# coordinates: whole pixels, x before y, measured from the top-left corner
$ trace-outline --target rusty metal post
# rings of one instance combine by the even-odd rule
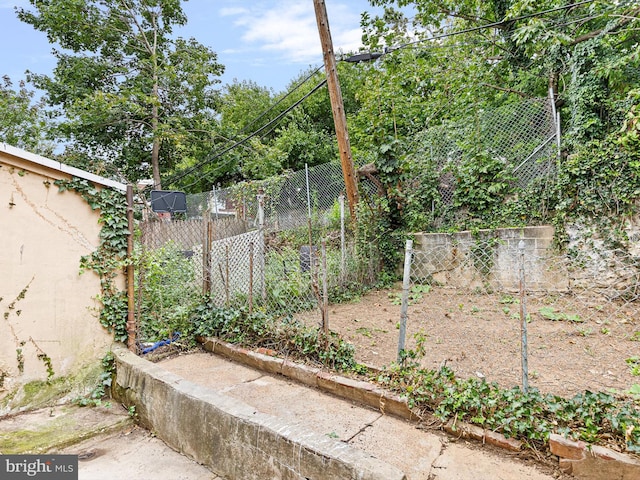
[[[126,327],[127,333],[127,346],[130,351],[136,353],[136,331],[134,285],[134,265],[133,261],[134,247],[134,243],[133,239],[134,233],[133,191],[133,185],[127,185],[126,192],[127,212],[126,210],[128,224],[127,251],[128,262],[126,271],[127,273],[127,293],[128,307]]]

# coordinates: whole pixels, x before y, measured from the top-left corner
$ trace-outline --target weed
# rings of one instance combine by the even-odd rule
[[[604,393],[594,393],[586,391],[568,399],[561,397],[542,393],[533,387],[525,393],[518,387],[503,389],[496,383],[489,383],[483,378],[458,379],[450,368],[445,366],[437,370],[422,369],[416,361],[393,364],[375,378],[379,384],[394,391],[407,396],[409,407],[431,412],[443,421],[453,418],[479,425],[484,428],[502,433],[506,436],[519,438],[536,447],[547,441],[552,432],[595,444],[601,439],[613,440],[631,452],[640,453],[640,413],[633,401]],[[405,359],[417,359],[418,352],[405,352]],[[640,386],[635,389],[640,392]]]
[[[193,326],[192,335],[202,337],[215,336],[229,342],[251,347],[262,347],[267,346],[283,355],[306,359],[337,370],[352,370],[355,366],[354,347],[333,331],[326,334],[318,329],[307,327],[293,320],[280,321],[277,317],[261,312],[248,313],[245,309],[222,308],[214,305],[207,298],[192,309],[189,315]]]
[[[517,299],[510,295],[505,295],[500,298],[499,303],[502,304],[519,304],[519,299]]]
[[[412,286],[409,291],[408,296],[408,304],[413,305],[419,302],[423,299],[423,294],[430,292],[432,287],[429,285],[422,285],[418,284]],[[392,305],[402,305],[402,294],[398,293],[389,293],[388,296]]]
[[[624,361],[629,365],[630,371],[633,376],[640,376],[640,357],[638,356],[635,356],[628,358]]]
[[[558,312],[552,307],[543,307],[538,310],[538,312],[543,318],[554,321],[560,321],[564,320],[578,323],[585,321],[576,314],[569,314],[562,312]]]
[[[356,329],[356,333],[360,334],[368,338],[370,338],[372,337],[372,333],[370,328],[366,327],[360,327]]]
[[[104,398],[108,395],[109,389],[111,388],[113,375],[115,372],[115,365],[113,355],[110,351],[102,360],[102,370],[97,384],[87,397],[80,397],[73,400],[73,402],[81,406],[109,406],[109,402],[103,402]]]

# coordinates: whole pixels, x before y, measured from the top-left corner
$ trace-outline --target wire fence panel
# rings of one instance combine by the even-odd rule
[[[554,108],[549,99],[542,98],[507,104],[494,110],[477,112],[475,116],[460,122],[450,123],[427,129],[415,137],[414,142],[417,146],[414,161],[419,180],[423,176],[432,176],[434,171],[439,178],[438,190],[443,206],[454,205],[457,179],[457,169],[465,163],[474,162],[477,157],[490,157],[500,160],[504,165],[504,171],[514,178],[515,186],[519,189],[524,189],[534,182],[541,182],[554,178],[556,170],[557,152],[557,127]]]
[[[170,221],[160,221],[154,220],[140,223],[141,234],[141,238],[146,248],[152,249],[161,247],[168,242],[172,242],[183,250],[187,251],[192,250],[194,246],[201,245],[205,236],[203,218],[190,218],[185,220],[173,219]],[[244,233],[248,230],[246,222],[242,220],[231,217],[232,218],[224,218],[214,222],[212,231],[213,239],[220,239],[239,234]]]
[[[187,196],[187,216],[200,218],[205,210],[209,209],[213,218],[230,216],[249,221],[252,227],[258,228],[259,197],[261,195],[265,229],[269,231],[284,231],[306,226],[310,217],[314,224],[325,225],[338,216],[339,210],[339,198],[345,191],[344,180],[341,165],[336,163],[327,163],[296,172],[290,172],[277,177],[259,181],[243,182],[224,189],[215,188],[211,191]],[[370,193],[375,192],[375,185],[367,179],[361,179],[359,188]]]
[[[258,294],[258,299],[264,283],[264,248],[262,238],[262,232],[256,230],[251,232],[226,238],[212,242],[210,249],[209,275],[210,279],[210,296],[214,304],[220,306],[247,305],[251,296]]]
[[[175,218],[142,222],[139,246],[144,252],[144,261],[139,262],[137,281],[138,316],[146,326],[146,338],[161,331],[171,335],[170,319],[185,318],[201,294],[207,294],[215,305],[261,311],[290,320],[296,316],[314,321],[321,319],[325,303],[348,298],[348,292],[376,282],[380,261],[375,244],[355,248],[355,239],[347,229],[342,171],[340,164],[327,164],[261,182],[249,182],[226,189],[216,189],[187,197],[187,219]],[[362,183],[361,188],[372,190],[370,183]],[[181,285],[185,291],[183,296],[178,291]],[[172,294],[163,295],[164,288]]]
[[[559,253],[540,236],[541,228],[506,229],[498,235],[488,232],[472,235],[466,232],[461,234],[430,234],[418,239],[411,250],[410,283],[407,292],[407,344],[412,335],[421,332],[434,339],[430,368],[435,366],[435,356],[467,370],[460,374],[486,376],[490,379],[511,379],[510,387],[519,383],[521,336],[520,326],[523,317],[530,331],[524,346],[531,355],[528,375],[532,385],[544,389],[551,385],[556,393],[595,389],[619,388],[627,382],[632,383],[625,360],[634,357],[634,341],[640,341],[635,325],[640,317],[640,258],[626,251],[616,249],[596,251],[592,249]],[[475,358],[471,368],[465,356]],[[452,343],[440,345],[443,338]]]

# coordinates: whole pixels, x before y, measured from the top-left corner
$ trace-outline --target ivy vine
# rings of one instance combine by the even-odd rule
[[[80,263],[81,271],[93,270],[100,277],[101,292],[98,298],[103,305],[99,315],[100,324],[113,333],[116,341],[126,341],[127,337],[126,323],[128,307],[126,293],[118,289],[115,282],[119,272],[127,265],[127,237],[129,233],[126,212],[127,207],[125,196],[121,193],[108,188],[99,189],[86,180],[75,178],[71,180],[56,180],[54,183],[61,193],[70,190],[74,191],[81,195],[92,209],[100,211],[99,223],[102,225],[99,236],[100,240],[98,247],[92,254],[81,257]]]
[[[18,303],[25,298],[31,284],[35,277],[29,281],[29,282],[19,293],[13,301],[6,306],[3,315],[3,319],[7,322],[11,335],[16,343],[16,356],[17,366],[19,374],[24,374],[25,358],[23,348],[27,343],[26,339],[21,341],[10,319],[12,314],[19,318],[23,310],[17,308]],[[48,383],[55,374],[52,361],[48,354],[47,355],[32,337],[27,340],[32,344],[35,349],[38,360],[42,361],[46,368]],[[5,378],[9,373],[2,371],[0,373],[0,383],[3,383]],[[0,303],[4,298],[0,297]]]

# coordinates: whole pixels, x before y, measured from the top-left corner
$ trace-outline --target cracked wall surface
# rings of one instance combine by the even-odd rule
[[[95,250],[99,240],[98,212],[92,211],[81,196],[71,191],[60,193],[53,183],[60,175],[41,166],[33,166],[16,157],[0,152],[0,293],[0,375],[5,374],[0,391],[0,399],[19,386],[35,380],[47,380],[47,367],[38,355],[44,354],[49,357],[56,377],[68,375],[103,356],[112,341],[111,336],[100,325],[96,317],[98,304],[95,298],[100,292],[99,278],[92,272],[79,273],[81,256],[89,254]],[[28,287],[23,299],[15,301],[26,286]]]

